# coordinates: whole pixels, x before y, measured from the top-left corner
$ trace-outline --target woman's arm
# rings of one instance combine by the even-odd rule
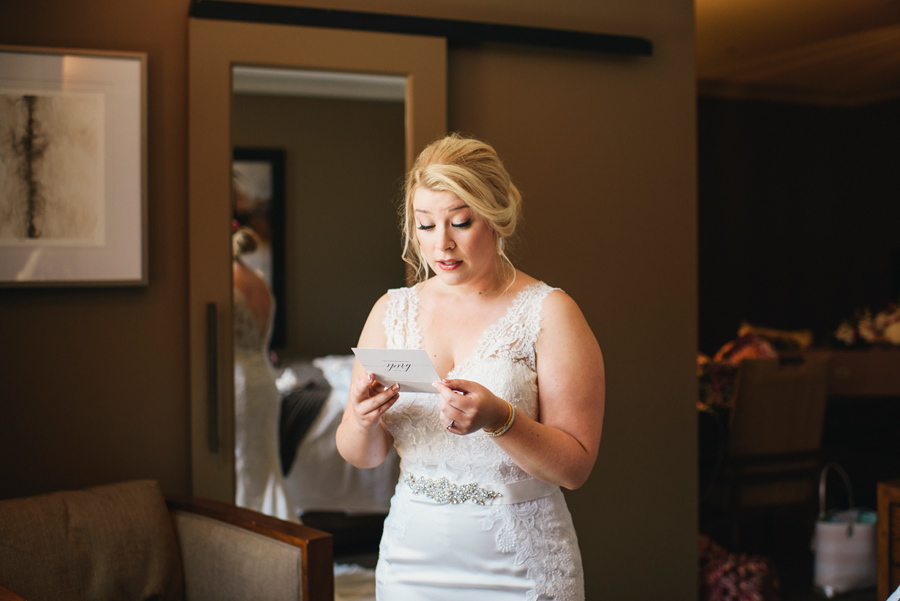
[[[381,422],[382,414],[393,405],[399,397],[398,386],[387,388],[370,376],[356,359],[353,366],[349,398],[341,423],[336,431],[336,442],[339,453],[346,461],[359,468],[372,468],[381,464],[388,454],[393,444],[393,438]],[[382,324],[387,297],[385,294],[375,305],[370,313],[365,325],[358,344],[359,348],[386,348],[386,338]]]
[[[513,426],[504,434],[493,439],[523,469],[535,478],[571,489],[581,487],[590,473],[597,457],[605,406],[605,374],[602,354],[595,337],[576,303],[565,293],[555,292],[549,295],[544,303],[541,333],[536,345],[540,420],[534,420],[517,413]],[[508,404],[477,383],[460,380],[450,380],[436,386],[442,397],[442,424],[449,425],[451,419],[455,420],[453,431],[481,435],[477,429],[495,430],[505,424],[509,413]],[[466,393],[461,398],[453,389]]]

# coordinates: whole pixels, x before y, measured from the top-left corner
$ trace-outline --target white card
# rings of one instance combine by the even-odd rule
[[[351,348],[355,355],[367,372],[374,375],[377,380],[387,386],[399,383],[401,392],[416,392],[435,393],[432,383],[441,380],[424,349],[395,349]]]

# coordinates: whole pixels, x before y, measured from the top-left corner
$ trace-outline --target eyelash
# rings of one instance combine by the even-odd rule
[[[472,220],[471,219],[459,224],[451,224],[452,228],[463,229],[467,228],[472,225]],[[432,225],[419,225],[417,229],[424,231],[429,231],[431,230],[436,226]]]

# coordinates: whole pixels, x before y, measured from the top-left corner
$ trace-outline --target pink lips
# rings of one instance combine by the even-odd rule
[[[462,261],[437,261],[437,264],[442,270],[449,271],[453,270],[457,268],[461,265]]]

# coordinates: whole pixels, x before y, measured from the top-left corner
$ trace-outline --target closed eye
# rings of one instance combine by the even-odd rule
[[[452,224],[452,227],[460,229],[464,229],[470,227],[472,223],[472,219],[471,218],[466,221],[462,223],[456,224]]]
[[[423,231],[427,231],[431,230],[436,226],[432,225],[424,225],[420,224],[417,229]]]

